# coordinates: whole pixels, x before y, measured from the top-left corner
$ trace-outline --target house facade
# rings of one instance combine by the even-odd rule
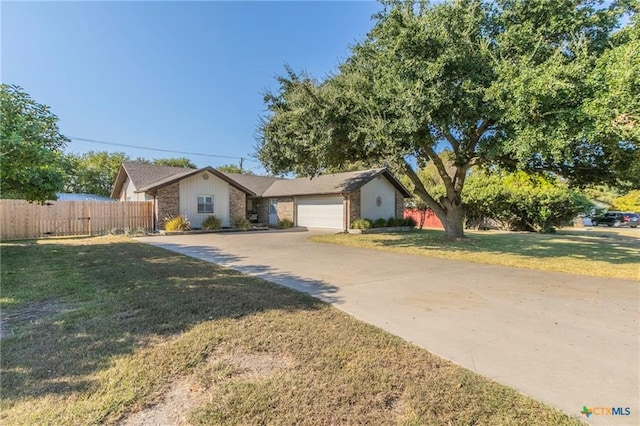
[[[291,220],[295,226],[347,230],[355,219],[360,217],[372,219],[402,218],[405,198],[411,195],[386,168],[324,175],[313,178],[281,179],[276,178],[220,172],[210,167],[199,169],[188,169],[133,163],[122,163],[111,196],[122,201],[151,200],[154,204],[156,229],[163,229],[167,218],[177,215],[186,215],[193,228],[199,228],[207,216],[214,215],[220,219],[223,227],[230,227],[237,218],[247,218],[256,223],[275,226],[283,219]]]

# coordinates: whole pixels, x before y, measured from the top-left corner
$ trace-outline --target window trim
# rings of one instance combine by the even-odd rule
[[[211,194],[199,194],[196,198],[196,210],[197,214],[205,214],[210,215],[214,214],[214,196]],[[207,197],[211,199],[211,202],[209,203],[206,202]],[[210,205],[210,211],[206,210],[208,205]],[[201,197],[203,200],[202,204],[200,201]],[[199,207],[203,206],[202,211]]]

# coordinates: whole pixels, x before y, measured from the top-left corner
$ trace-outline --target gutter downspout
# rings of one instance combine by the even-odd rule
[[[156,195],[154,192],[153,197],[153,208],[152,221],[153,231],[156,232],[158,231],[157,226],[157,208],[156,199]]]
[[[350,217],[350,197],[346,194],[348,193],[342,193],[341,195],[343,196],[345,201],[344,206],[344,214],[345,220],[343,221],[343,225],[345,229],[342,231],[347,234],[350,227],[351,218]]]

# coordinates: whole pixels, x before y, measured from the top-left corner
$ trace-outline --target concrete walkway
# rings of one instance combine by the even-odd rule
[[[309,242],[306,238],[323,232],[290,230],[249,233],[209,234],[144,237],[142,241],[235,269],[292,288],[309,293],[358,318],[388,331],[482,375],[509,386],[572,415],[587,419],[579,413],[583,407],[631,407],[631,416],[592,416],[587,420],[593,424],[640,425],[640,337],[638,320],[640,315],[640,281],[608,279],[486,265]]]

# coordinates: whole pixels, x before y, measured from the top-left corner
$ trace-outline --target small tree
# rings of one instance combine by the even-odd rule
[[[51,112],[49,107],[35,102],[20,86],[3,84],[0,87],[0,173],[2,197],[20,198],[41,203],[57,199],[56,192],[60,192],[64,187],[65,165],[62,150],[70,140],[61,133],[58,127],[58,118]]]

